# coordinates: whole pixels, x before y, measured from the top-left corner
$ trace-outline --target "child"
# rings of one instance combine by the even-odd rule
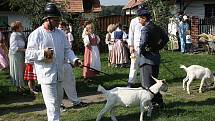
[[[111,51],[112,53],[112,47],[114,43],[111,39],[111,34],[115,29],[115,25],[114,24],[110,24],[107,29],[108,34],[107,32],[105,40],[106,44],[108,44],[109,55],[108,56],[108,66],[111,66],[111,62],[110,61],[112,58]]]
[[[186,52],[190,52],[192,47],[192,39],[190,34],[190,30],[187,31],[186,40]]]
[[[88,68],[87,67],[93,68],[99,71],[101,70],[101,66],[100,55],[98,47],[100,40],[100,39],[94,32],[94,27],[92,22],[91,21],[87,21],[85,24],[85,28],[82,35],[83,40],[85,48],[84,55],[84,66],[88,66],[83,68],[83,74],[84,80],[89,80],[89,78],[97,76],[98,72],[91,70]]]
[[[38,91],[35,87],[35,82],[37,79],[37,77],[35,71],[33,62],[31,62],[27,60],[25,60],[26,65],[24,77],[24,80],[28,81],[28,85],[31,93],[34,94],[38,94]]]

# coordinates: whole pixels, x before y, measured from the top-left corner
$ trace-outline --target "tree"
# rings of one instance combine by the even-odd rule
[[[148,0],[146,1],[145,1],[143,5],[144,5],[145,7],[146,5],[149,10],[152,16],[154,22],[159,25],[166,30],[167,30],[167,26],[169,22],[169,18],[172,16],[170,12],[171,8],[170,10],[171,6],[168,3],[168,1],[162,0]]]
[[[11,10],[18,11],[20,14],[25,15],[26,15],[31,19],[33,24],[35,23],[36,24],[41,23],[42,20],[44,7],[47,2],[49,2],[49,0],[9,0],[9,3]]]

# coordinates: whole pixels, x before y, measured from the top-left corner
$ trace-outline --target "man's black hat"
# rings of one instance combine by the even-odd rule
[[[44,10],[44,18],[43,19],[55,17],[60,17],[61,15],[61,14],[57,7],[54,3],[47,3]]]
[[[149,12],[145,7],[140,7],[137,11],[137,16],[143,16],[150,17],[150,13]]]

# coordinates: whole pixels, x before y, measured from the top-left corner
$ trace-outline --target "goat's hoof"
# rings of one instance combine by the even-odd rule
[[[192,93],[188,92],[189,95]]]
[[[186,90],[184,87],[183,90]]]
[[[199,93],[202,93],[202,91],[199,91]]]

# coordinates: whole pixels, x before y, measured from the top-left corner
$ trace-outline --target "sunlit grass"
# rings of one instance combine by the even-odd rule
[[[178,52],[162,52],[162,62],[160,66],[160,71],[159,78],[165,78],[169,85],[169,91],[164,95],[164,99],[167,105],[166,110],[156,110],[152,115],[152,120],[157,121],[214,121],[215,117],[215,91],[213,90],[206,91],[202,94],[198,93],[198,89],[200,84],[200,80],[194,80],[191,86],[191,95],[189,95],[184,91],[182,89],[182,81],[185,76],[185,71],[179,68],[180,64],[187,66],[194,64],[201,65],[207,67],[213,71],[215,68],[215,56],[213,55],[202,54],[190,55],[186,54],[182,54]],[[15,87],[11,86],[11,85],[8,79],[6,79],[7,73],[0,72],[0,86],[2,91],[0,91],[0,121],[46,121],[46,112],[42,113],[33,112],[39,108],[45,109],[41,93],[38,95],[34,101],[31,97],[25,96],[20,96],[16,95],[15,91]],[[101,54],[102,66],[102,71],[111,75],[112,76],[108,76],[103,74],[93,79],[93,81],[89,83],[83,83],[82,70],[81,68],[75,68],[74,71],[77,81],[77,89],[80,96],[84,95],[88,95],[96,93],[97,87],[99,84],[104,86],[105,88],[109,89],[113,88],[117,86],[126,86],[129,72],[129,68],[113,68],[107,66],[107,53]],[[96,117],[99,112],[104,106],[104,101],[99,103],[94,103],[85,108],[79,109],[69,109],[69,111],[62,114],[62,121],[95,121]],[[139,121],[139,107],[127,108],[119,107],[116,112],[117,119],[120,121]],[[106,114],[102,121],[110,121],[110,115]],[[145,115],[144,119],[149,120]],[[78,55],[82,59],[83,55]],[[9,90],[3,88],[10,88]],[[27,111],[31,109],[31,111]]]

